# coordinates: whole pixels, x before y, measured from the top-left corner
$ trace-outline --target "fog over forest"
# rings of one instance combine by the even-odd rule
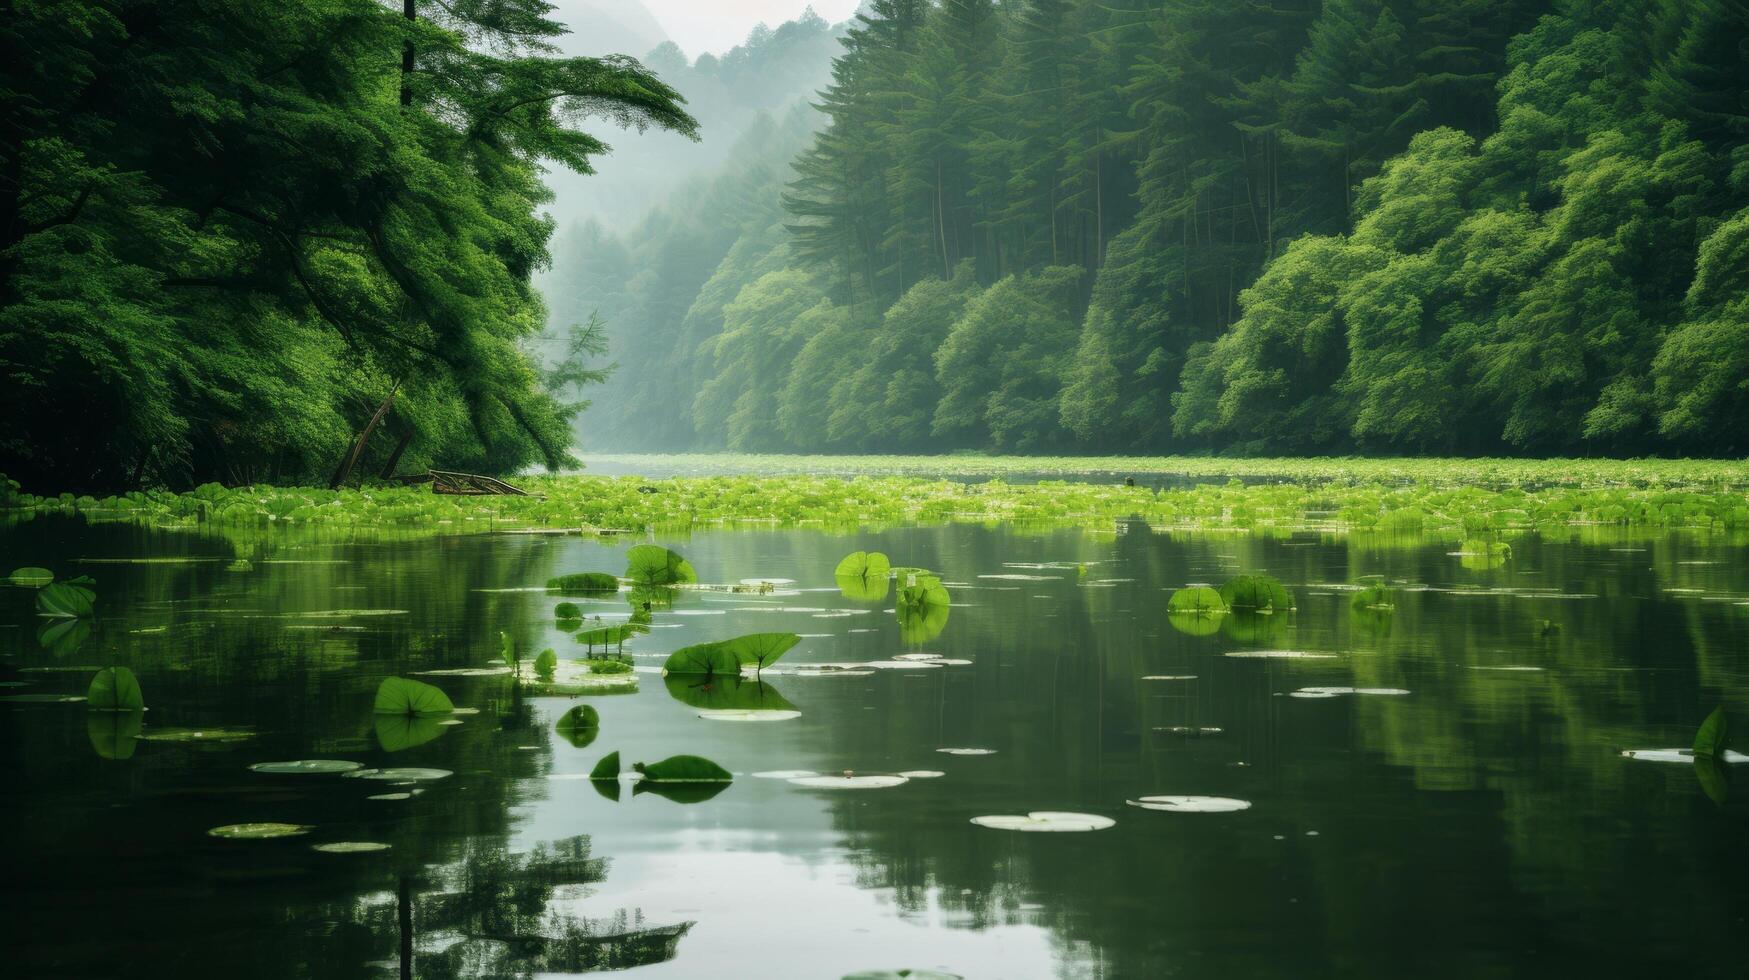
[[[564,331],[598,314],[615,371],[574,423],[579,450],[1438,453],[1598,454],[1742,452],[1749,359],[1739,268],[1749,190],[1740,7],[1732,4],[1339,0],[1315,4],[1038,0],[1016,3],[874,0],[845,26],[810,17],[757,32],[735,50],[689,63],[670,45],[645,57],[704,124],[696,146],[673,134],[618,138],[598,177],[558,178],[551,268],[539,280],[551,314],[541,349],[568,349]]]

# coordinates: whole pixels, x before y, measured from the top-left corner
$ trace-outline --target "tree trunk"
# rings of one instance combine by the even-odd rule
[[[403,436],[380,472],[380,477],[384,479],[392,478],[405,451],[410,444],[415,434],[414,430],[410,429]]]
[[[402,56],[400,82],[400,104],[406,108],[412,104],[411,76],[415,69],[415,47],[410,39],[404,42]],[[405,19],[411,22],[416,20],[416,0],[403,0],[403,14]]]
[[[374,430],[380,423],[392,405],[398,386],[397,381],[355,441],[350,451],[331,480],[330,490],[338,489],[349,478]]]

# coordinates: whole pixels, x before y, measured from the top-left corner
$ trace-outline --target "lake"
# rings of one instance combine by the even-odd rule
[[[682,589],[625,648],[639,668],[637,693],[577,698],[532,695],[507,676],[419,673],[489,666],[506,632],[521,653],[583,651],[555,622],[547,578],[584,569],[620,573],[631,539],[481,534],[418,538],[252,534],[246,539],[45,515],[0,528],[0,563],[95,577],[100,599],[91,626],[43,636],[27,588],[0,589],[0,668],[4,733],[7,944],[14,977],[530,976],[631,968],[648,977],[836,977],[904,968],[973,977],[1743,976],[1749,881],[1741,855],[1749,784],[1703,786],[1694,765],[1623,757],[1626,750],[1687,748],[1708,711],[1749,705],[1749,554],[1740,540],[1656,529],[1514,540],[1509,558],[1467,556],[1432,538],[1030,529],[976,524],[845,533],[789,528],[638,536],[682,551],[707,583],[794,579],[745,592]],[[705,694],[656,672],[667,652],[693,643],[770,630],[804,637],[756,688]],[[891,601],[847,599],[831,574],[846,552],[868,549],[938,573],[952,596],[946,614],[901,632]],[[701,754],[736,774],[717,795],[695,801],[586,777],[611,750],[630,763]],[[1168,617],[1173,591],[1243,573],[1279,577],[1297,608],[1268,617]],[[438,684],[467,713],[413,736],[383,728],[372,695],[392,675]],[[149,706],[138,725],[39,695],[83,695],[97,668],[133,669]],[[1024,833],[971,820],[1054,810],[1113,820],[1088,832]],[[341,759],[410,779],[255,772],[257,762]],[[878,789],[802,786],[783,776],[919,773]],[[219,839],[209,829],[264,821],[309,827],[299,837]],[[584,702],[599,711],[599,734],[573,745],[554,725]],[[746,723],[711,717],[714,704],[799,711],[787,721]],[[625,597],[579,600],[585,616],[624,621]],[[1382,601],[1356,602],[1363,576],[1384,576]],[[818,672],[806,664],[876,662],[882,667]]]

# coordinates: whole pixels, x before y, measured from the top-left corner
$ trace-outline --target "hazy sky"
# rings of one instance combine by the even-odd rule
[[[762,21],[773,27],[798,16],[811,0],[644,0],[645,5],[674,41],[691,57],[706,51],[720,53],[742,42],[754,25]],[[860,0],[812,0],[811,4],[820,16],[833,24],[846,19],[857,9]]]

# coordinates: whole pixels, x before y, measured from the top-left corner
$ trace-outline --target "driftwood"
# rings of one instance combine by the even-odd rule
[[[529,496],[527,492],[503,481],[487,476],[448,471],[430,470],[425,478],[415,478],[419,483],[429,478],[435,494],[464,495],[504,495]]]

